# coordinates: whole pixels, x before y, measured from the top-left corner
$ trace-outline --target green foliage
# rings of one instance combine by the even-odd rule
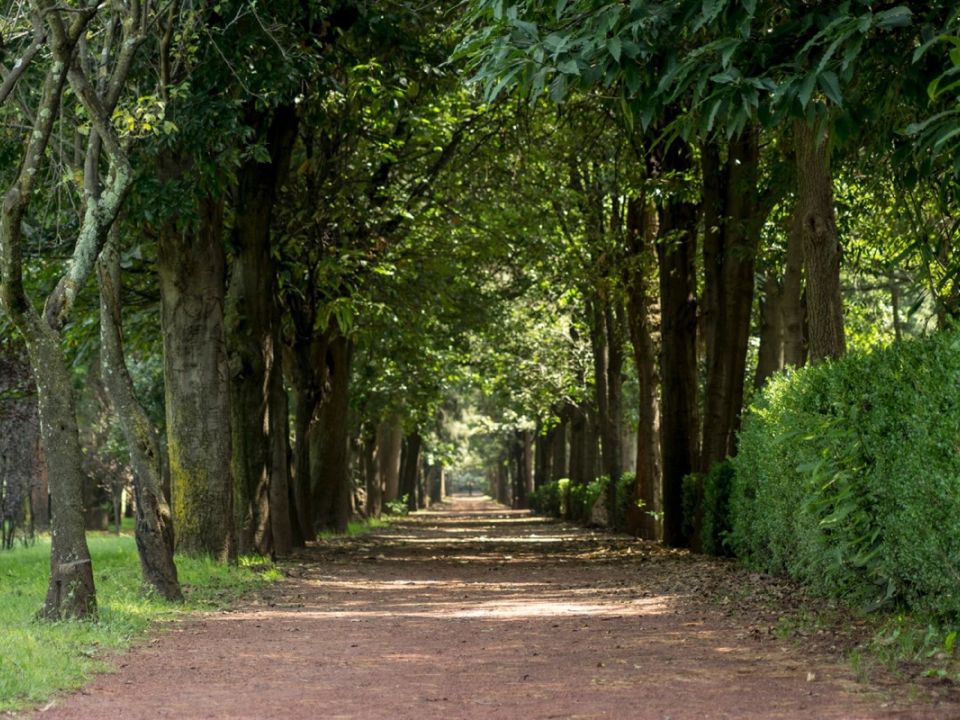
[[[571,485],[569,478],[544,484],[529,496],[530,507],[535,513],[550,517],[565,518],[584,523],[589,523],[592,509],[601,498],[609,483],[607,476],[603,476],[585,485]],[[633,500],[634,473],[624,473],[617,485],[615,514],[609,525],[611,530],[623,532],[626,528],[627,509]]]
[[[593,507],[600,498],[609,480],[605,476],[593,480],[586,484],[571,484],[569,491],[569,518],[575,521],[583,523],[589,523]]]
[[[352,537],[365,535],[386,528],[390,526],[390,518],[368,518],[363,520],[349,521],[347,525],[347,529],[345,533],[340,533],[333,531],[325,531],[318,534],[318,540],[327,540],[340,537]],[[390,514],[406,514],[409,512],[404,499],[403,512],[402,513],[390,511]],[[394,505],[402,501],[392,501],[389,505]]]
[[[877,667],[887,671],[900,672],[907,663],[926,677],[951,680],[960,683],[960,648],[958,644],[958,631],[955,625],[946,624],[927,618],[897,613],[883,621],[868,643],[854,654],[853,659],[860,675],[867,676]]]
[[[390,515],[407,515],[409,512],[409,494],[404,494],[403,496],[395,500],[391,501],[385,503],[384,512]]]
[[[531,493],[528,498],[530,509],[536,514],[549,517],[561,517],[562,495],[559,481],[553,481],[542,485]]]
[[[705,553],[719,556],[731,554],[727,545],[727,536],[731,529],[730,506],[730,495],[735,474],[732,462],[728,459],[713,465],[704,479],[703,486],[703,518],[701,535],[702,549]]]
[[[699,537],[699,550],[707,554],[718,556],[731,555],[726,539],[731,529],[730,506],[730,495],[733,478],[735,473],[730,459],[726,459],[713,465],[705,477],[696,473],[684,476],[682,490],[683,495],[684,531],[687,537]]]
[[[960,337],[952,332],[921,340],[898,343],[869,354],[854,354],[772,380],[752,407],[741,434],[731,500],[733,524],[730,540],[733,551],[754,569],[791,574],[820,592],[833,594],[869,609],[894,603],[945,617],[960,617],[960,456],[956,450],[960,431],[960,397],[956,391],[956,379],[960,374]]]
[[[195,610],[221,607],[239,598],[243,593],[277,577],[276,571],[258,572],[263,566],[263,559],[244,559],[238,567],[227,566],[209,559],[177,557],[178,571],[186,600],[184,605],[172,604],[142,590],[141,573],[134,540],[131,536],[97,536],[88,538],[96,576],[99,616],[96,622],[41,623],[33,620],[45,593],[49,571],[50,541],[44,540],[29,548],[19,548],[0,557],[0,712],[45,700],[57,691],[81,686],[93,672],[106,669],[105,654],[123,649],[149,629],[153,621],[172,619]]]

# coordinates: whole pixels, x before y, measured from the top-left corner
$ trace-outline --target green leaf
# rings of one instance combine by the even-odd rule
[[[606,46],[608,51],[613,58],[615,62],[620,63],[622,48],[620,37],[612,37],[607,42]]]
[[[573,59],[569,59],[558,64],[557,68],[559,72],[568,75],[573,75],[580,76],[580,70],[577,62]]]
[[[833,71],[826,71],[820,75],[818,83],[820,88],[831,101],[838,106],[843,105],[843,100],[842,93],[837,76]]]
[[[736,68],[729,68],[729,69],[714,75],[710,78],[712,82],[719,84],[728,84],[733,82],[741,77],[740,71]]]
[[[911,24],[913,14],[911,9],[906,6],[902,5],[877,13],[876,16],[876,25],[883,30],[887,30],[898,27],[904,27]]]
[[[815,73],[811,73],[804,78],[798,90],[798,99],[802,108],[806,108],[810,101],[814,89],[816,85],[817,77]]]

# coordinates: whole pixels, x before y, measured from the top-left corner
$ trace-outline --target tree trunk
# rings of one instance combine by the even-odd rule
[[[754,387],[760,389],[772,375],[781,371],[784,366],[783,320],[782,303],[783,293],[782,288],[773,269],[767,269],[764,274],[763,293],[760,303],[760,339],[757,368],[754,380]]]
[[[570,405],[570,447],[569,476],[571,483],[579,485],[588,483],[591,478],[594,459],[589,447],[590,443],[595,440],[592,436],[586,412],[582,407],[575,405]]]
[[[291,482],[294,507],[300,530],[304,541],[313,541],[316,537],[312,500],[312,466],[311,455],[316,437],[315,419],[322,394],[316,371],[325,352],[323,337],[314,338],[312,334],[313,319],[311,315],[303,313],[304,307],[291,307],[291,316],[296,327],[295,337],[288,353],[289,375],[292,387],[295,406],[294,415],[294,461]]]
[[[753,301],[755,259],[764,218],[760,214],[757,192],[759,154],[757,130],[753,127],[729,142],[726,161],[722,165],[715,145],[703,149],[704,202],[706,231],[704,241],[704,316],[711,319],[706,325],[706,387],[704,403],[703,431],[699,470],[704,476],[714,464],[733,454],[743,399],[746,357]]]
[[[429,497],[431,505],[442,502],[445,495],[445,467],[440,463],[436,463],[429,468]]]
[[[118,419],[129,451],[134,473],[134,488],[136,509],[135,536],[144,581],[166,600],[179,601],[183,599],[173,558],[174,544],[173,524],[169,505],[162,491],[162,453],[158,434],[138,399],[123,356],[120,294],[121,284],[119,250],[115,232],[101,254],[98,266],[100,301],[101,372],[110,402]]]
[[[799,210],[795,208],[788,230],[788,237],[782,295],[783,341],[783,366],[797,368],[803,366],[807,355],[804,324],[803,279],[803,246]]]
[[[532,467],[532,434],[528,431],[517,431],[513,442],[513,458],[515,471],[514,478],[513,506],[517,508],[527,508],[529,495],[533,488]]]
[[[565,405],[558,413],[560,422],[550,431],[551,443],[550,452],[551,456],[549,481],[556,481],[569,477],[568,452],[568,439],[570,407]]]
[[[284,385],[279,325],[275,324],[271,331],[270,342],[265,352],[268,368],[268,393],[267,426],[271,453],[269,489],[270,527],[273,541],[272,545],[274,557],[286,557],[292,552],[295,536],[300,532],[295,527],[294,513],[291,504],[289,429],[289,399]]]
[[[164,347],[164,372],[167,436],[177,548],[184,553],[211,555],[228,562],[237,557],[234,524],[228,372],[223,320],[225,269],[223,238],[223,201],[207,197],[200,201],[200,218],[188,228],[166,227],[160,236],[158,263]]]
[[[538,423],[535,445],[534,466],[534,489],[538,489],[548,482],[552,474],[552,469],[551,465],[553,457],[551,451],[552,442],[554,441],[553,435],[556,430],[556,426],[548,431],[544,432],[542,428],[542,423]]]
[[[639,401],[638,444],[636,456],[636,480],[634,490],[634,501],[628,504],[627,531],[645,539],[654,540],[660,535],[655,513],[659,511],[660,461],[660,427],[656,357],[651,308],[652,301],[648,278],[653,271],[653,246],[658,233],[658,221],[656,208],[645,200],[633,199],[629,203],[627,217],[627,239],[632,261],[626,265],[627,306],[629,325],[639,386]]]
[[[809,356],[812,364],[824,358],[838,357],[845,352],[845,339],[840,281],[841,256],[832,193],[832,177],[826,136],[817,139],[817,128],[799,119],[794,125],[798,186],[797,205],[806,274],[809,330]]]
[[[662,207],[658,241],[656,245],[659,268],[661,319],[661,343],[660,364],[662,384],[661,447],[663,482],[663,540],[668,546],[679,547],[685,545],[682,493],[683,478],[693,470],[698,457],[697,348],[696,276],[694,263],[699,215],[697,205],[678,195],[673,195],[665,200]],[[677,141],[669,147],[663,157],[663,169],[671,173],[688,174],[693,170],[689,147]]]
[[[92,565],[85,537],[82,494],[81,451],[79,440],[72,377],[61,350],[59,334],[47,325],[33,310],[24,308],[24,314],[12,315],[15,323],[26,341],[37,389],[43,451],[50,478],[51,522],[51,572],[46,599],[39,616],[49,620],[86,618],[96,615],[97,607]]]
[[[350,369],[352,357],[352,342],[342,335],[334,323],[327,333],[330,338],[326,347],[325,368],[327,393],[319,408],[318,435],[318,455],[315,464],[311,458],[311,485],[313,494],[312,501],[315,525],[318,529],[346,533],[351,512],[351,479],[349,471],[349,435],[348,426]]]
[[[266,163],[249,158],[238,172],[231,243],[235,253],[231,267],[226,310],[226,330],[230,369],[230,396],[236,523],[239,552],[244,554],[255,551],[265,556],[274,550],[273,525],[281,521],[271,517],[271,498],[282,498],[280,512],[285,512],[287,504],[286,472],[281,468],[274,469],[274,457],[281,455],[273,436],[284,429],[277,424],[279,408],[270,405],[281,401],[273,386],[280,358],[276,351],[279,334],[279,309],[276,298],[276,273],[271,251],[271,220],[279,184],[286,175],[292,146],[296,138],[297,118],[293,106],[279,106],[268,119],[265,113],[253,112],[248,121],[253,128],[267,126],[262,135],[271,159]],[[285,547],[279,554],[289,554],[287,520],[279,527]],[[274,479],[283,487],[271,488]]]
[[[383,509],[383,486],[377,465],[377,457],[379,453],[376,429],[371,429],[365,425],[365,431],[362,436],[362,444],[361,449],[364,483],[366,491],[366,502],[365,511],[368,518],[380,517]]]
[[[419,503],[417,496],[422,439],[418,431],[414,431],[405,438],[402,444],[401,463],[399,482],[401,497],[406,496],[408,509],[414,511],[418,509]]]
[[[401,463],[401,453],[403,441],[403,432],[401,423],[398,417],[392,415],[379,423],[377,429],[377,464],[380,481],[384,489],[384,503],[398,500],[400,496],[399,482]]]

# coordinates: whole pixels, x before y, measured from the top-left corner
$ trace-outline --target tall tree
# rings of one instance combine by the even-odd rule
[[[22,3],[15,3],[8,17],[32,23],[32,31],[25,34],[28,44],[14,70],[7,75],[0,96],[4,101],[45,49],[49,52],[44,59],[42,88],[33,111],[24,121],[30,128],[23,144],[19,173],[4,197],[0,225],[0,301],[26,341],[38,388],[43,447],[51,479],[52,521],[51,578],[41,616],[50,619],[91,616],[97,609],[92,566],[84,534],[81,488],[81,458],[72,381],[61,345],[61,332],[69,317],[81,288],[85,285],[134,178],[127,155],[110,118],[124,88],[137,50],[145,37],[149,10],[139,3],[99,16],[97,6],[74,11],[56,7],[53,3],[39,0],[31,5],[29,22]],[[48,295],[41,315],[24,289],[23,270],[24,225],[44,157],[59,116],[67,83],[91,126],[86,149],[87,162],[83,172],[84,205],[70,262],[53,291]],[[100,85],[89,77],[89,68],[95,67],[93,43],[81,42],[96,19],[103,24],[97,36],[103,43]],[[109,173],[104,186],[100,160],[102,149],[108,157]],[[117,31],[123,35],[115,45]]]

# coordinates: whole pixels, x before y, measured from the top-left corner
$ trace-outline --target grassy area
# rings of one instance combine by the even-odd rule
[[[263,567],[263,558],[240,562],[239,567],[226,567],[211,560],[177,557],[179,575],[187,601],[182,606],[142,593],[139,564],[133,537],[96,533],[87,538],[93,559],[100,618],[95,622],[43,623],[34,618],[44,598],[49,575],[49,541],[40,540],[33,546],[0,553],[0,712],[44,701],[57,691],[81,686],[94,672],[109,668],[104,659],[106,652],[121,650],[144,633],[156,621],[173,619],[194,611],[222,607],[238,599],[243,593],[279,577],[278,571],[256,572],[251,566]]]

